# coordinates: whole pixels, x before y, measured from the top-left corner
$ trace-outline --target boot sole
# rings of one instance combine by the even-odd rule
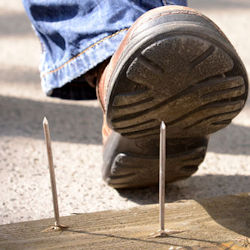
[[[243,109],[247,96],[247,78],[244,66],[230,43],[220,37],[207,28],[185,24],[164,31],[170,27],[161,25],[150,32],[136,38],[124,52],[111,78],[107,100],[106,115],[108,126],[125,137],[132,138],[138,138],[158,134],[161,121],[165,121],[167,128],[167,137],[177,138],[184,137],[201,137],[215,132],[227,126],[236,115]],[[158,34],[157,36],[151,34]]]

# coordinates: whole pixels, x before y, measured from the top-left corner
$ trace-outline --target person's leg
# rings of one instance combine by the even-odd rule
[[[97,65],[113,55],[126,33],[129,27],[134,23],[137,18],[150,9],[158,7],[168,3],[169,1],[153,0],[145,0],[141,1],[135,0],[108,0],[104,1],[98,0],[90,0],[86,1],[78,0],[49,0],[45,1],[23,0],[24,5],[27,13],[37,34],[41,41],[42,47],[42,58],[40,68],[43,90],[50,96],[58,96],[66,99],[73,87],[77,88],[78,95],[75,99],[85,99],[92,98],[94,94],[84,95],[84,92],[91,92],[88,85],[84,90],[85,78],[78,78],[92,69]],[[177,4],[186,5],[186,0],[171,0],[169,4]],[[64,86],[76,78],[78,79],[73,84]],[[58,90],[63,87],[63,91]],[[81,85],[81,88],[76,87]]]
[[[68,98],[73,86],[83,86],[89,73],[102,72],[103,65],[95,67],[113,54],[110,62],[101,75],[100,81],[97,85],[97,91],[104,113],[104,123],[103,130],[104,150],[103,177],[108,184],[117,188],[122,188],[155,185],[158,181],[158,138],[160,121],[165,121],[167,128],[167,182],[186,178],[194,173],[204,158],[207,147],[208,135],[226,126],[240,111],[245,103],[248,87],[247,75],[242,63],[232,46],[223,33],[210,20],[194,10],[178,6],[155,8],[164,4],[177,4],[186,5],[186,1],[178,0],[167,1],[153,0],[138,1],[134,0],[110,1],[99,1],[89,0],[87,5],[84,1],[48,1],[44,6],[38,5],[33,1],[24,0],[28,14],[42,41],[44,49],[42,65],[42,85],[47,95]],[[74,99],[82,99],[81,95]],[[143,17],[136,19],[144,13]]]

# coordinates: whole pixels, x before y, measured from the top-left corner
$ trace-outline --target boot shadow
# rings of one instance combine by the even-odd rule
[[[232,175],[233,176],[215,175],[207,175],[203,176],[195,176],[175,184],[169,184],[166,188],[166,207],[168,203],[189,199],[192,199],[198,202],[207,212],[213,219],[217,223],[239,234],[250,237],[250,195],[234,196],[228,196],[222,199],[220,196],[227,195],[234,193],[245,193],[250,192],[250,176]],[[140,205],[154,204],[158,204],[158,186],[143,188],[130,190],[128,189],[119,190],[119,194],[123,197],[128,199]],[[210,200],[204,198],[216,197]]]

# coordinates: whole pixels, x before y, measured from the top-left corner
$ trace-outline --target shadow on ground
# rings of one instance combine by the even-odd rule
[[[221,154],[238,155],[250,155],[250,127],[231,124],[226,128],[212,135],[211,135],[208,148],[208,152],[212,152]]]
[[[208,0],[210,1],[202,0],[188,0],[188,6],[192,8],[208,10],[212,9],[214,10],[218,10],[222,9],[224,12],[224,10],[233,9],[245,9],[250,8],[250,2],[245,0]]]
[[[101,133],[102,116],[101,109],[97,107],[88,106],[59,103],[42,102],[26,99],[11,97],[0,96],[0,136],[21,137],[28,137],[36,139],[44,139],[42,125],[43,117],[46,116],[49,120],[51,131],[51,138],[55,141],[74,143],[95,144],[102,144]]]
[[[243,176],[237,175],[233,176],[213,175],[209,175],[205,176],[195,176],[189,179],[188,183],[186,185],[178,187],[178,184],[168,185],[166,195],[166,202],[172,202],[176,201],[183,202],[180,200],[189,199],[195,199],[217,223],[239,234],[250,237],[250,193],[239,196],[229,196],[223,199],[219,197],[206,200],[205,198],[216,197],[214,196],[230,195],[234,193],[246,193],[250,192],[250,176]],[[120,195],[141,205],[152,204],[158,204],[158,187],[152,187],[150,188],[139,189],[131,191],[132,190],[119,190]]]
[[[223,199],[219,197],[213,198],[212,202],[204,199],[211,197],[225,195],[230,195],[233,193],[245,193],[250,192],[250,185],[246,185],[250,183],[250,176],[243,176],[237,175],[233,176],[211,175],[205,176],[195,176],[189,179],[189,183],[185,186],[179,188],[177,184],[167,186],[166,201],[169,202],[180,201],[184,199],[193,199],[197,201],[217,223],[239,234],[250,237],[250,195],[234,196],[230,196]],[[158,187],[152,187],[150,188],[139,189],[131,191],[132,190],[119,190],[120,195],[141,205],[152,204],[158,204]],[[214,194],[215,190],[218,190],[218,185],[221,189],[221,192]]]
[[[208,200],[197,200],[197,201],[217,223],[237,233],[245,236],[250,238],[250,193],[248,194],[244,194],[235,196],[231,196],[220,198],[212,199],[212,202]]]
[[[173,184],[167,185],[166,190],[166,202],[172,202],[185,199],[197,199],[213,197],[238,193],[250,192],[250,176],[238,175],[206,175],[202,176],[194,176],[182,182]],[[138,204],[143,205],[150,204],[154,204],[158,203],[158,186],[152,186],[154,187],[143,188],[131,190],[127,189],[123,189],[119,190],[119,194],[123,197],[128,199]]]
[[[20,98],[12,97],[0,96],[0,136],[18,136],[29,137],[37,139],[44,139],[43,135],[42,124],[43,117],[46,116],[50,123],[52,139],[55,141],[74,143],[95,144],[101,144],[102,142],[101,136],[102,116],[101,108],[97,107],[83,105],[68,103],[64,101],[60,102],[43,102]],[[217,153],[237,155],[239,154],[250,155],[250,127],[249,127],[232,124],[225,129],[213,135],[210,141],[208,151]]]
[[[29,34],[34,35],[34,32],[31,27],[31,24],[28,19],[24,13],[15,13],[9,12],[11,13],[1,13],[0,18],[0,35],[3,36],[16,36],[31,35]]]

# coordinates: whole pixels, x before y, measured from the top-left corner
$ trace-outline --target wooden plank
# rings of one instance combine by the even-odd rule
[[[151,205],[143,206],[121,211],[109,211],[69,216],[61,218],[62,223],[69,226],[68,230],[61,232],[41,232],[54,223],[54,219],[49,219],[5,225],[0,225],[0,249],[169,249],[176,249],[190,246],[194,249],[201,247],[217,248],[224,249],[244,249],[244,247],[250,249],[249,241],[250,233],[250,193],[238,195],[221,197],[211,199],[194,201],[190,200],[175,202],[166,205],[166,215],[165,220],[167,229],[183,231],[182,232],[165,238],[155,238],[150,235],[159,229],[158,210],[158,205]]]

